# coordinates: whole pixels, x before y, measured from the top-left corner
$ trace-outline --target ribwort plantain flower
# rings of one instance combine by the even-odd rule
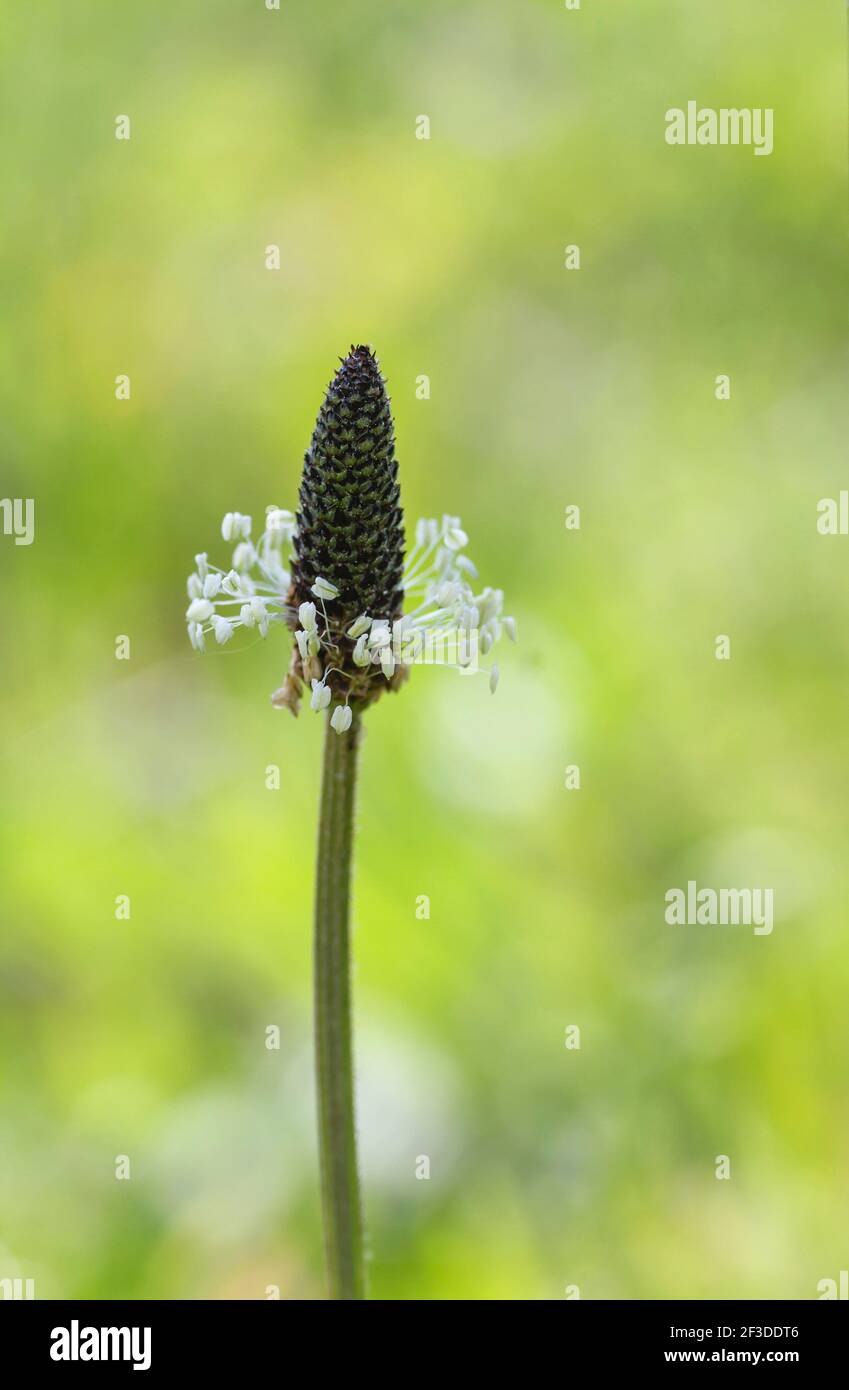
[[[369,348],[353,346],[328,388],[305,459],[297,514],[269,506],[261,534],[254,540],[251,517],[231,511],[223,518],[222,538],[234,547],[229,569],[219,569],[200,553],[188,582],[187,625],[192,646],[203,652],[208,638],[223,646],[241,626],[266,636],[273,624],[288,626],[294,636],[289,672],[271,702],[296,714],[304,696],[315,713],[327,712],[316,871],[314,1021],[320,1169],[329,1290],[336,1300],[366,1297],[354,1110],[349,908],[356,775],[362,712],[386,690],[397,690],[417,661],[450,665],[473,673],[504,631],[515,640],[515,620],[503,615],[502,591],[476,587],[477,571],[466,553],[467,537],[457,516],[418,521],[413,550],[406,558],[390,403],[378,362]],[[499,668],[489,667],[490,687],[495,690]]]
[[[393,422],[385,382],[372,350],[353,346],[328,387],[305,458],[297,514],[270,505],[266,510],[264,530],[254,541],[251,517],[230,511],[222,520],[222,538],[234,545],[230,569],[219,569],[202,553],[188,582],[187,630],[193,647],[203,652],[208,638],[225,645],[238,627],[256,629],[264,638],[273,624],[287,624],[295,638],[289,672],[271,702],[297,715],[306,688],[314,712],[332,707],[331,726],[341,734],[350,726],[343,709],[364,709],[387,690],[398,690],[415,663],[451,665],[469,673],[484,670],[480,663],[504,632],[515,641],[515,620],[503,614],[503,592],[487,587],[476,589],[477,570],[465,552],[469,540],[457,516],[418,521],[413,549],[406,559]],[[493,691],[498,679],[498,666],[486,668]]]

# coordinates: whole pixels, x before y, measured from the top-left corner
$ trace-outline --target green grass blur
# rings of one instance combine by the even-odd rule
[[[846,487],[846,51],[844,7],[784,0],[587,0],[573,13],[556,0],[354,0],[340,5],[253,0],[50,0],[9,9],[3,34],[2,495],[36,498],[35,544],[0,537],[3,614],[0,912],[0,1276],[35,1277],[38,1297],[248,1298],[322,1296],[310,1036],[312,864],[321,728],[307,710],[296,723],[268,703],[289,659],[285,635],[195,656],[184,636],[185,578],[199,549],[223,561],[222,513],[294,505],[304,447],[335,359],[354,341],[376,346],[393,396],[406,516],[460,514],[484,581],[504,587],[521,644],[499,648],[500,690],[431,668],[369,715],[360,797],[355,946],[360,1127],[373,1294],[385,1298],[561,1298],[571,1284],[586,1298],[810,1298],[847,1263],[848,1053],[847,538],[817,534],[816,503]],[[666,146],[664,112],[693,98],[705,105],[775,108],[775,152]],[[774,885],[776,929],[667,927],[663,895],[691,877],[703,885]],[[731,635],[731,662],[714,660],[715,635]],[[131,401],[114,399],[116,374],[130,374]],[[714,399],[716,374],[731,375],[731,400]],[[117,114],[132,118],[130,142],[113,138]],[[130,635],[131,661],[114,660],[116,635]],[[566,505],[581,506],[581,531],[564,529]],[[566,765],[581,766],[581,791],[564,789]],[[117,894],[131,896],[131,920],[114,920]],[[581,246],[581,271],[563,268],[569,243]],[[116,1155],[130,1156],[131,1181],[115,1180]],[[417,115],[430,115],[432,139],[414,139]],[[719,1154],[731,1156],[731,1181],[714,1178]],[[281,766],[281,790],[265,789],[267,765]],[[281,246],[281,270],[263,265],[269,243]],[[416,400],[417,375],[431,377],[431,400]],[[581,1050],[563,1046],[568,1025],[581,1027]],[[417,1156],[430,1156],[431,1180],[415,1179]]]

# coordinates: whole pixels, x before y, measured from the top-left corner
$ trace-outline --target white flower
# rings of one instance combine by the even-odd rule
[[[257,553],[250,540],[240,542],[235,549],[233,553],[233,567],[238,571],[246,571],[252,568],[257,562]]]
[[[338,587],[324,576],[317,577],[311,589],[318,603],[302,602],[296,610],[300,628],[294,633],[305,677],[310,677],[312,709],[327,709],[333,697],[338,701],[331,715],[338,733],[350,726],[351,710],[345,701],[344,682],[355,683],[358,693],[380,676],[391,680],[401,662],[449,665],[469,673],[485,670],[493,692],[500,678],[497,665],[489,670],[479,664],[504,634],[516,641],[516,619],[503,613],[503,591],[486,586],[477,592],[477,569],[464,551],[469,539],[458,517],[445,514],[442,519],[422,518],[415,527],[415,545],[407,559],[402,580],[406,611],[401,617],[360,615],[349,624],[345,634],[354,650],[329,623],[323,602],[340,597]],[[205,651],[207,633],[223,646],[239,627],[256,628],[265,636],[273,619],[293,626],[294,613],[287,600],[291,586],[289,552],[298,525],[295,513],[270,505],[265,512],[265,530],[255,541],[251,539],[251,516],[229,512],[222,522],[222,537],[235,546],[229,570],[210,564],[206,552],[195,555],[195,572],[188,577],[186,620],[190,642],[197,651]],[[331,667],[334,671],[332,688],[325,683]]]
[[[314,679],[311,681],[312,693],[310,702],[312,710],[318,712],[327,708],[331,699],[331,689],[325,685],[324,681]]]
[[[485,588],[481,597],[480,612],[481,620],[484,624],[495,618],[500,617],[503,606],[503,591]]]
[[[214,611],[214,605],[208,600],[204,598],[195,598],[190,604],[186,612],[186,618],[188,623],[192,624],[205,622],[211,617]]]
[[[371,658],[366,648],[367,638],[363,633],[358,639],[356,643],[352,654],[354,663],[360,667],[367,667],[370,663]]]
[[[248,539],[251,529],[251,518],[236,512],[226,514],[222,522],[221,533],[224,540],[230,542],[241,538]]]
[[[329,722],[338,735],[347,731],[352,722],[352,711],[348,705],[337,705],[334,709]]]
[[[261,598],[254,596],[249,602],[242,605],[240,611],[240,623],[247,627],[257,626],[264,637],[267,633],[269,622],[265,601]]]
[[[294,530],[294,515],[273,506],[266,511],[266,528],[255,544],[250,540],[251,518],[238,512],[228,513],[222,524],[222,534],[226,540],[237,542],[233,556],[233,566],[226,571],[210,564],[206,552],[195,556],[196,572],[186,581],[190,605],[186,615],[190,639],[197,650],[204,650],[203,633],[212,631],[220,644],[228,641],[237,627],[257,627],[263,636],[267,634],[271,619],[288,613],[286,598],[290,585],[290,576],[283,562],[282,545],[291,541]],[[316,633],[315,651],[320,650]]]
[[[439,527],[436,519],[420,518],[416,524],[415,541],[417,550],[436,544],[439,534]]]
[[[487,587],[477,594],[471,584],[477,577],[477,569],[469,557],[457,553],[469,543],[459,517],[445,514],[440,522],[434,519],[422,519],[416,526],[416,544],[406,563],[402,582],[408,606],[402,638],[402,659],[408,664],[419,661],[455,665],[459,670],[471,672],[482,669],[478,664],[478,655],[486,655],[500,638],[503,627],[514,641],[516,632],[514,619],[502,617],[503,592]],[[493,690],[499,679],[495,667],[489,677]]]
[[[260,631],[263,636],[267,635],[268,627],[268,613],[264,599],[255,595],[250,601],[250,609],[254,620]]]
[[[299,606],[298,613],[299,620],[304,630],[309,633],[316,631],[317,622],[316,615],[316,604],[309,602],[304,602]]]
[[[272,505],[266,508],[266,526],[269,533],[279,534],[281,538],[290,539],[294,532],[296,523],[295,515],[290,511],[278,508]]]
[[[453,525],[447,529],[444,538],[444,543],[451,551],[457,551],[465,547],[468,543],[468,535],[457,525]]]

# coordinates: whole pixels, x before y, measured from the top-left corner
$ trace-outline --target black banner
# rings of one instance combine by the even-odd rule
[[[330,1317],[333,1331],[336,1316],[327,1304],[314,1304],[311,1315],[303,1303],[20,1302],[0,1303],[0,1344],[5,1365],[62,1379],[71,1376],[97,1377],[104,1371],[151,1376],[184,1372],[244,1375],[246,1365],[289,1367],[296,1347],[299,1364],[305,1351],[294,1339],[310,1328],[313,1316]],[[624,1368],[655,1371],[684,1366],[747,1366],[757,1372],[777,1365],[793,1367],[806,1374],[842,1363],[846,1332],[845,1304],[784,1302],[644,1303],[574,1301],[540,1314],[535,1333],[545,1339],[533,1356],[555,1352],[551,1339],[556,1337],[564,1367],[588,1364],[600,1370]],[[432,1336],[432,1326],[425,1337],[417,1338],[410,1364],[393,1352],[394,1370],[400,1376],[426,1367],[430,1347],[435,1371],[445,1367],[445,1347]],[[338,1356],[355,1356],[358,1377],[368,1362],[387,1365],[378,1351],[364,1354],[362,1341],[338,1341]],[[365,1324],[341,1323],[344,1330],[374,1328],[369,1307],[364,1308]],[[502,1312],[499,1334],[491,1344],[500,1357],[505,1331]],[[467,1343],[477,1362],[482,1349],[478,1334]],[[322,1375],[327,1371],[327,1345],[322,1343]]]

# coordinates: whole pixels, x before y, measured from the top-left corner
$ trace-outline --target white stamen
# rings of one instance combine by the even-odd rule
[[[209,600],[202,598],[196,598],[190,604],[186,612],[186,618],[189,623],[202,623],[208,620],[212,615],[214,611],[214,606]]]
[[[312,710],[318,712],[327,708],[331,699],[331,693],[330,688],[325,685],[324,682],[313,679],[311,683],[312,689],[312,693],[310,702]]]
[[[352,722],[352,712],[349,706],[345,705],[337,705],[332,714],[330,720],[331,725],[338,735],[347,731]]]
[[[317,625],[316,618],[316,605],[311,602],[304,602],[299,605],[298,613],[299,619],[303,628],[308,632],[312,632],[316,630]]]

